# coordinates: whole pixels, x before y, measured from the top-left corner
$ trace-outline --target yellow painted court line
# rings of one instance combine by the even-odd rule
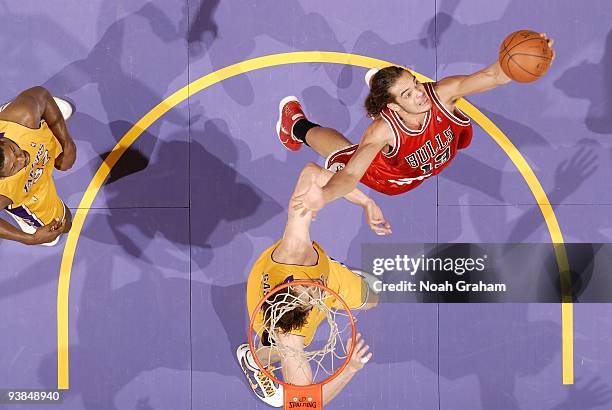
[[[169,96],[140,119],[119,141],[97,171],[86,190],[75,214],[72,228],[67,237],[60,269],[57,302],[58,370],[58,389],[69,389],[69,294],[70,278],[75,254],[80,234],[92,203],[112,169],[125,152],[140,136],[149,127],[171,109],[193,95],[226,79],[258,69],[283,65],[301,63],[321,63],[344,64],[367,68],[388,66],[394,63],[365,56],[334,52],[304,51],[264,56],[244,61],[218,70],[196,80]],[[537,178],[518,150],[511,142],[491,121],[472,105],[465,101],[461,101],[458,106],[477,122],[503,149],[518,169],[534,195],[544,217],[553,243],[558,245],[554,247],[561,272],[568,265],[562,235],[553,210],[548,199]],[[573,384],[573,348],[572,303],[562,303],[563,384]],[[414,73],[420,81],[432,80],[418,73]]]
[[[497,126],[468,101],[462,99],[457,106],[480,125],[497,143],[504,151],[516,166],[527,183],[538,204],[543,215],[553,244],[558,268],[560,273],[561,286],[563,298],[562,309],[562,384],[573,384],[574,377],[573,370],[573,306],[569,297],[571,288],[569,270],[569,264],[562,234],[554,212],[546,194],[533,171],[519,151]]]

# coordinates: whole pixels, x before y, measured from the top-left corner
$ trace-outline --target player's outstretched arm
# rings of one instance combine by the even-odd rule
[[[29,128],[39,128],[41,120],[45,120],[48,126],[60,144],[63,151],[55,160],[55,167],[60,170],[66,170],[71,168],[76,159],[76,146],[68,131],[65,121],[60,110],[52,96],[44,87],[38,86],[26,90],[19,94],[0,114],[0,120],[11,121]]]
[[[345,168],[337,172],[328,182],[323,188],[325,203],[327,203],[344,196],[354,190],[376,156],[391,140],[388,126],[380,120],[371,123],[366,130],[361,140],[357,149],[347,164]]]
[[[320,209],[325,205],[325,201],[323,191],[325,187],[336,174],[335,174],[312,163],[308,163],[302,172],[303,178],[310,179],[311,183],[308,189],[305,193],[294,197],[293,204],[293,210],[299,212],[303,216],[309,213],[316,216],[316,212],[309,210],[305,205],[306,198],[317,205],[314,205]],[[377,205],[374,200],[357,188],[353,189],[343,197],[350,202],[363,208],[365,213],[366,219],[372,230],[379,235],[391,234],[391,226],[385,219],[381,209]]]
[[[37,229],[34,234],[28,234],[15,227],[8,222],[1,218],[0,219],[0,239],[5,239],[14,241],[29,245],[41,244],[51,242],[64,232],[65,222],[54,220],[49,224]],[[3,209],[12,203],[10,199],[0,195],[0,209]]]
[[[26,233],[16,228],[6,221],[0,218],[0,239],[6,239],[22,243],[23,244],[30,244],[31,237],[32,235]]]
[[[332,178],[332,174],[313,163],[309,163],[302,169],[289,203],[287,222],[283,236],[273,255],[277,262],[293,264],[307,264],[316,261],[318,257],[312,246],[312,241],[310,237],[310,223],[316,216],[316,212],[305,207],[304,203],[306,198],[322,201],[319,210],[325,203],[322,199],[322,186]],[[358,204],[364,208],[367,221],[371,228],[379,235],[391,234],[390,225],[385,219],[380,209],[374,201],[357,189],[353,189],[345,197],[352,202]]]
[[[325,406],[338,395],[346,386],[350,380],[354,377],[356,373],[364,367],[372,357],[372,353],[368,352],[369,346],[365,344],[361,334],[357,335],[355,348],[347,366],[339,376],[323,386],[323,401]],[[350,345],[351,341],[349,340],[347,348],[350,349]]]
[[[495,63],[477,72],[470,75],[463,75],[446,77],[437,83],[435,89],[443,104],[448,108],[453,108],[457,100],[466,96],[489,91],[512,80],[502,71],[500,64],[496,61]]]
[[[16,241],[22,243],[27,244],[30,239],[30,235],[16,228],[12,225],[6,221],[0,218],[0,238],[5,239]],[[12,204],[12,201],[8,198],[0,195],[0,209],[4,209],[8,206]]]
[[[485,68],[477,72],[470,75],[463,75],[446,77],[436,83],[435,90],[441,101],[451,112],[454,108],[457,100],[463,97],[488,91],[511,81],[510,77],[505,74],[501,68],[498,60],[496,62]],[[543,32],[541,36],[546,38],[550,47],[552,47],[554,40],[547,38]]]
[[[281,263],[292,264],[309,264],[316,261],[318,256],[312,245],[312,240],[310,237],[310,224],[316,213],[301,211],[294,206],[299,202],[298,198],[307,193],[316,180],[319,172],[316,165],[309,163],[302,170],[297,181],[288,205],[287,221],[282,238],[273,253],[274,260]]]
[[[317,211],[322,208],[325,204],[341,197],[344,197],[355,189],[368,168],[376,156],[391,140],[388,127],[381,121],[374,121],[366,130],[358,148],[349,161],[344,169],[340,170],[330,178],[323,188],[323,198],[315,198],[311,196],[302,197],[305,208],[312,211]]]

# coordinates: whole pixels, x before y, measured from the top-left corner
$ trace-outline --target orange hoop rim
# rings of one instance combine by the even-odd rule
[[[309,388],[313,386],[322,386],[328,383],[340,375],[344,369],[348,366],[350,359],[354,351],[357,334],[355,321],[350,308],[338,293],[318,281],[310,280],[303,280],[299,279],[293,281],[281,284],[274,288],[260,300],[251,315],[248,332],[248,340],[249,348],[256,363],[261,371],[272,380],[284,387],[292,389]],[[282,290],[291,286],[296,286],[299,285],[314,286],[329,293],[339,301],[346,312],[352,329],[351,338],[351,346],[348,352],[347,357],[343,364],[332,374],[320,382],[304,386],[300,386],[285,382],[277,377],[264,366],[257,356],[253,344],[253,327],[255,323],[256,313],[260,311],[264,303],[275,294]]]

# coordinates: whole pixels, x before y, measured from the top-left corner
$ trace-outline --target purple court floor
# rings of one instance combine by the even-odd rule
[[[512,140],[533,170],[551,202],[566,242],[611,242],[612,236],[612,53],[611,4],[605,0],[540,2],[511,0],[345,1],[93,0],[1,1],[0,100],[9,100],[21,90],[39,83],[76,103],[77,111],[67,123],[80,151],[73,170],[55,174],[60,195],[75,213],[91,180],[110,151],[137,121],[177,90],[218,69],[256,57],[296,51],[333,51],[368,56],[404,65],[432,78],[473,72],[495,61],[500,41],[512,31],[531,27],[555,39],[556,59],[548,74],[533,85],[514,84],[468,99]],[[324,63],[301,63],[262,68],[214,84],[177,105],[144,131],[112,170],[87,213],[71,269],[69,312],[70,386],[61,409],[139,410],[268,408],[255,398],[235,361],[234,348],[246,339],[245,281],[254,259],[283,233],[286,205],[298,172],[307,161],[321,161],[308,149],[292,154],[280,147],[274,132],[279,100],[288,95],[299,96],[311,120],[337,129],[357,143],[368,122],[361,105],[367,93],[363,67]],[[608,304],[574,304],[574,385],[562,385],[561,306],[556,304],[387,304],[359,315],[359,329],[374,351],[373,359],[328,408],[356,409],[488,410],[492,409],[583,410],[612,408],[612,310]],[[551,242],[550,235],[532,192],[510,159],[483,129],[475,125],[473,144],[441,175],[405,196],[387,198],[372,192],[394,228],[392,238],[379,239],[363,224],[362,212],[339,200],[320,213],[311,234],[334,258],[359,266],[362,243],[392,242]],[[0,388],[57,388],[58,277],[66,238],[55,248],[29,247],[0,241]]]

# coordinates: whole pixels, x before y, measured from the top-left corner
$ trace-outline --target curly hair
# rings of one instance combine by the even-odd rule
[[[370,81],[370,91],[365,101],[365,108],[369,116],[373,118],[379,115],[382,110],[390,103],[394,101],[394,96],[388,91],[390,89],[406,70],[397,66],[392,66],[381,69],[373,75]]]
[[[306,323],[311,310],[310,307],[306,305],[302,307],[297,307],[284,313],[276,322],[276,328],[284,333],[288,333],[292,331],[301,329]],[[275,304],[288,299],[288,295],[294,298],[299,297],[299,293],[289,287],[288,287],[279,291],[272,297],[265,302],[262,309],[263,311],[264,323],[268,323],[272,309]]]

